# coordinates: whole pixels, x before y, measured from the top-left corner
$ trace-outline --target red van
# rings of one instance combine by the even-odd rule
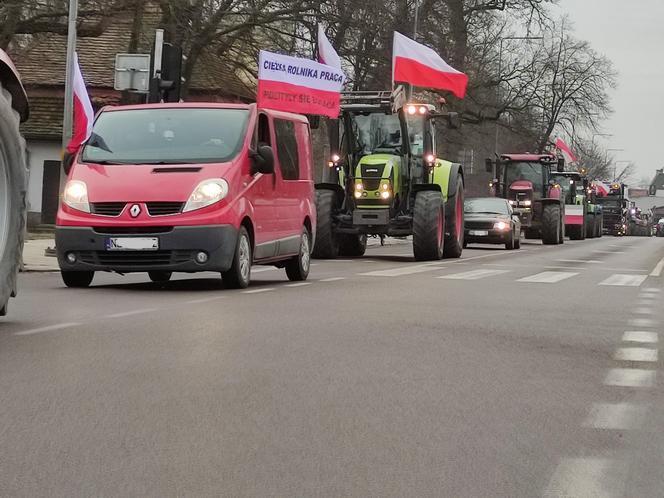
[[[308,275],[316,223],[310,130],[307,119],[301,115],[257,109],[256,105],[196,103],[173,103],[112,107],[104,108],[96,118],[91,137],[73,160],[57,217],[56,238],[57,255],[64,283],[70,287],[86,287],[91,284],[95,271],[128,272],[147,272],[151,280],[161,282],[169,280],[173,272],[221,272],[226,286],[244,288],[249,285],[252,263],[284,267],[290,280],[305,280]]]

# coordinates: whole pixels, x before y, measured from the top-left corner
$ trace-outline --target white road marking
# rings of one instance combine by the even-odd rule
[[[629,325],[631,326],[638,327],[652,327],[655,325],[655,321],[651,319],[647,318],[634,318],[629,321]]]
[[[640,291],[643,293],[654,293],[654,294],[662,292],[661,291],[661,289],[657,288],[645,288]]]
[[[213,296],[215,297],[211,297],[198,299],[187,301],[187,304],[198,304],[210,302],[215,301],[221,299],[222,299],[226,296]]]
[[[296,283],[286,284],[285,287],[291,287],[289,288],[306,286],[313,284],[310,282],[300,282]]]
[[[421,273],[443,269],[446,267],[438,266],[435,264],[427,264],[425,265],[414,265],[403,267],[399,267],[390,269],[373,271],[359,274],[361,276],[395,277],[400,276]]]
[[[35,334],[52,331],[73,327],[81,325],[81,322],[70,322],[68,323],[63,323],[32,329],[27,330],[15,333],[12,335],[21,336],[31,335]]]
[[[629,430],[638,429],[642,424],[646,411],[645,407],[627,403],[608,404],[602,403],[594,403],[590,413],[584,422],[582,426],[598,429],[623,430]]]
[[[441,279],[466,280],[477,280],[488,277],[502,274],[509,273],[509,270],[474,270],[471,271],[435,277]]]
[[[276,289],[274,288],[260,288],[262,289],[257,289],[242,291],[243,294],[255,294],[273,291]]]
[[[618,467],[613,460],[604,458],[566,458],[561,460],[543,495],[546,498],[563,498],[580,497],[604,498],[622,496],[622,489],[624,485],[624,469]]]
[[[597,264],[602,263],[602,261],[596,260],[585,260],[565,259],[559,259],[555,261],[557,262],[568,263],[580,263]]]
[[[623,254],[626,252],[622,251],[610,251],[598,250],[592,251],[596,253],[607,254]]]
[[[522,278],[517,280],[518,282],[541,283],[556,283],[561,281],[575,276],[580,273],[574,272],[564,272],[550,271],[546,271],[537,274]]]
[[[620,361],[645,362],[656,362],[658,359],[658,351],[654,349],[635,347],[629,347],[627,348],[619,348],[614,355],[614,359]]]
[[[658,332],[640,331],[626,331],[623,335],[622,340],[626,342],[652,343],[658,343]]]
[[[614,274],[608,278],[603,281],[599,283],[599,285],[608,286],[630,286],[637,287],[641,285],[646,279],[648,275],[638,275],[618,274]]]
[[[113,314],[105,315],[104,318],[119,318],[136,315],[146,313],[153,312],[157,310],[156,308],[144,308],[146,309],[141,309],[124,312]]]
[[[617,368],[615,369],[611,369],[604,381],[604,385],[623,387],[639,387],[646,388],[654,386],[656,375],[656,371],[652,370],[621,368]]]
[[[651,308],[645,307],[638,307],[640,308],[636,308],[631,312],[634,314],[652,315],[654,312]]]
[[[650,276],[657,277],[659,277],[664,269],[664,256],[657,264],[650,274]]]
[[[330,277],[332,278],[327,278],[319,280],[319,282],[333,282],[343,280],[345,280],[345,277]]]

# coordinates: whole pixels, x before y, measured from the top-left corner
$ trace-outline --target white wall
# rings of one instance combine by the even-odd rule
[[[59,142],[30,140],[27,142],[28,154],[29,178],[28,194],[29,212],[41,212],[42,206],[43,166],[45,160],[61,161],[61,145]]]

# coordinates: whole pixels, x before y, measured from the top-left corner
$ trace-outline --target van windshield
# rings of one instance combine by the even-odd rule
[[[174,164],[226,162],[232,159],[239,153],[245,136],[249,113],[244,109],[161,108],[157,109],[132,109],[102,113],[95,122],[91,136],[83,150],[82,161],[87,162],[107,164]]]

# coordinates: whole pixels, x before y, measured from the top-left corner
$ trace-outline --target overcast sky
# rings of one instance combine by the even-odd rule
[[[559,10],[568,14],[574,23],[577,38],[588,40],[596,50],[611,59],[618,73],[618,88],[613,92],[611,103],[615,114],[604,124],[602,132],[613,134],[610,138],[596,137],[597,142],[604,141],[606,148],[622,148],[624,152],[614,152],[616,160],[633,160],[637,166],[636,179],[653,176],[655,169],[664,167],[664,65],[664,0],[560,0]]]

